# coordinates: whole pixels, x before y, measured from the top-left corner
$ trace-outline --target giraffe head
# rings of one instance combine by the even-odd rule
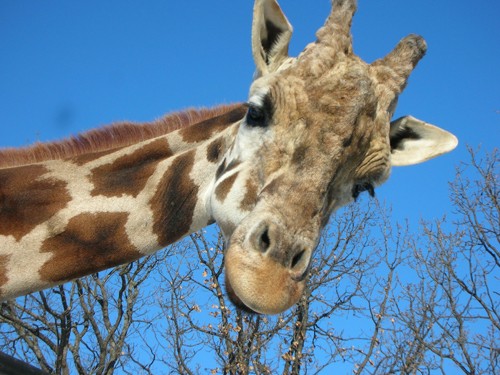
[[[452,150],[457,144],[456,138],[448,132],[410,117],[391,122],[398,96],[404,88],[411,72],[426,52],[426,44],[420,36],[412,35],[405,38],[387,56],[368,65],[353,53],[350,26],[357,3],[353,0],[334,0],[331,13],[325,24],[317,33],[317,41],[311,44],[296,58],[288,57],[288,46],[292,33],[292,28],[275,0],[255,0],[252,34],[252,48],[257,71],[249,94],[247,114],[241,123],[234,141],[218,170],[209,201],[210,210],[227,238],[225,259],[227,291],[236,305],[261,313],[279,313],[298,301],[304,288],[312,255],[320,235],[332,212],[354,199],[364,190],[373,195],[374,189],[388,178],[392,166],[415,164]]]

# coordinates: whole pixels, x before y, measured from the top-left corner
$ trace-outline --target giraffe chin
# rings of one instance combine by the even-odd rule
[[[226,290],[231,301],[236,307],[246,312],[273,315],[283,312],[298,302],[303,292],[306,280],[295,281],[288,270],[273,260],[268,258],[261,254],[249,254],[238,246],[231,246],[226,252],[225,258]]]

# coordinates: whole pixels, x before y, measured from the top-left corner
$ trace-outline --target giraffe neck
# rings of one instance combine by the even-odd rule
[[[239,107],[227,113],[163,135],[126,146],[80,154],[62,159],[45,161],[0,169],[0,299],[10,298],[48,287],[111,267],[129,262],[156,251],[209,224],[212,219],[206,203],[207,191],[212,183],[221,158],[232,143],[239,121],[245,112]]]

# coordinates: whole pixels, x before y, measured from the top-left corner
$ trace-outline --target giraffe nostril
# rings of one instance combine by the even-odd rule
[[[299,264],[305,253],[305,250],[303,250],[299,252],[293,257],[291,264],[291,269],[293,269]]]
[[[291,277],[294,281],[298,282],[302,282],[306,278],[309,273],[310,257],[310,252],[306,249],[301,249],[295,254],[291,260],[290,265]]]
[[[269,235],[269,231],[267,227],[262,233],[259,239],[259,249],[263,252],[265,252],[270,248],[271,242]]]

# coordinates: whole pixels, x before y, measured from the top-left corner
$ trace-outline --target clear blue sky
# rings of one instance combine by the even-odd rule
[[[118,120],[151,120],[167,112],[192,106],[205,106],[245,100],[253,72],[250,44],[252,1],[159,1],[47,1],[1,0],[0,5],[0,147],[25,145],[38,140],[53,140]],[[390,51],[398,40],[410,33],[419,33],[427,39],[428,52],[411,77],[408,87],[400,99],[396,117],[409,114],[452,131],[460,139],[460,145],[453,153],[418,166],[395,169],[389,182],[377,191],[377,196],[392,205],[395,218],[409,218],[414,229],[421,217],[439,217],[450,210],[447,181],[453,179],[455,166],[461,160],[468,160],[465,145],[490,149],[500,146],[500,2],[496,0],[471,1],[433,0],[410,1],[396,0],[359,0],[359,9],[353,24],[354,50],[369,63]],[[282,0],[281,4],[295,30],[290,53],[296,54],[311,40],[330,10],[329,0]]]
[[[51,140],[122,119],[142,121],[156,118],[167,112],[192,106],[205,106],[245,100],[253,71],[250,44],[252,1],[64,1],[0,1],[0,146],[19,146],[38,140]],[[354,21],[353,30],[355,51],[369,62],[389,52],[399,39],[410,33],[422,34],[428,42],[428,52],[415,71],[406,90],[401,97],[396,116],[410,114],[453,131],[460,140],[459,148],[451,154],[418,166],[394,169],[392,179],[376,193],[394,206],[395,216],[439,216],[447,210],[447,181],[453,178],[455,163],[466,158],[465,145],[491,147],[500,145],[500,24],[498,20],[500,4],[497,0],[484,0],[479,3],[467,1],[445,1],[359,0],[359,9]],[[300,1],[282,0],[281,4],[295,30],[290,53],[296,54],[308,43],[329,12],[329,0]]]

